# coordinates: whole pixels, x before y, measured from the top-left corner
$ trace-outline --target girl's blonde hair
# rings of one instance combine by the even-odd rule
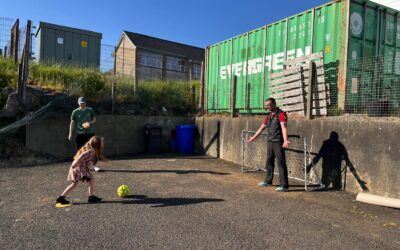
[[[103,154],[103,143],[104,139],[102,137],[96,136],[94,136],[90,138],[90,139],[85,145],[80,148],[74,157],[74,160],[78,159],[83,153],[88,151],[89,150],[94,149],[95,153],[95,156],[93,160],[93,164],[95,164],[100,160],[104,160],[106,159]]]

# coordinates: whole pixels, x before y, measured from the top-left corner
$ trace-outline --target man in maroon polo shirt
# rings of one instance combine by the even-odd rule
[[[273,181],[274,173],[275,157],[277,161],[279,169],[280,185],[275,191],[282,192],[287,191],[289,186],[288,181],[288,172],[286,162],[284,149],[288,148],[289,140],[288,142],[287,121],[287,114],[276,106],[276,100],[273,98],[268,98],[266,101],[266,109],[271,112],[264,119],[263,123],[257,131],[247,142],[249,143],[256,139],[267,127],[267,142],[267,151],[266,172],[266,176],[263,182],[258,183],[258,185],[264,187],[271,186]]]

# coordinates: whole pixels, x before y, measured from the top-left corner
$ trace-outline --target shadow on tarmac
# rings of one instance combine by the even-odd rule
[[[207,198],[149,198],[144,195],[130,195],[125,197],[120,200],[106,201],[102,201],[98,203],[84,203],[74,202],[73,205],[88,205],[105,204],[103,203],[112,204],[118,204],[116,203],[125,204],[151,204],[151,207],[159,207],[178,206],[195,204],[209,202],[219,202],[224,201],[223,199]]]
[[[117,170],[113,169],[115,170],[102,170],[99,172],[108,172],[127,173],[166,173],[185,174],[206,174],[225,175],[230,175],[230,173],[218,172],[212,171],[192,170]]]

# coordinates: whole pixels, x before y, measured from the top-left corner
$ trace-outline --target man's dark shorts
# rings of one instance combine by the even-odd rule
[[[76,141],[77,146],[77,150],[78,150],[90,140],[90,138],[91,138],[96,134],[92,133],[90,134],[77,134]]]

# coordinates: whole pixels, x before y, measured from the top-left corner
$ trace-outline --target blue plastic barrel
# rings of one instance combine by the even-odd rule
[[[177,144],[178,152],[182,154],[193,154],[194,144],[194,136],[195,126],[193,125],[178,125],[176,126],[176,130]]]

